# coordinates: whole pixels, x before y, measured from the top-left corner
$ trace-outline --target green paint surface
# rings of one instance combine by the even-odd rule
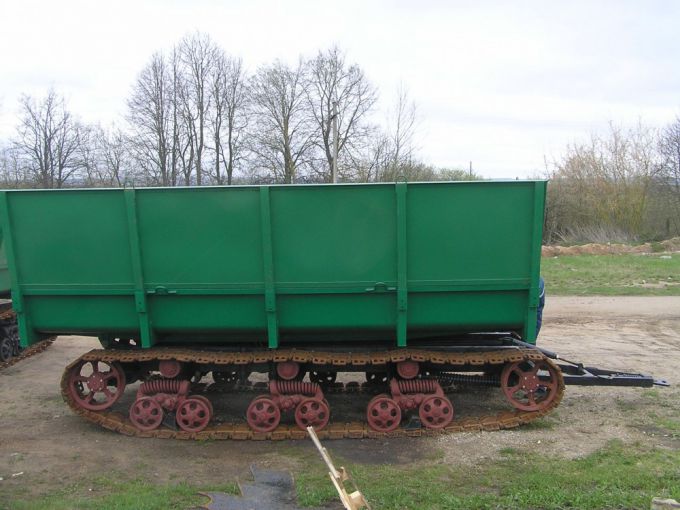
[[[201,343],[227,344],[233,342],[285,347],[296,340],[340,344],[345,341],[381,342],[389,346],[407,345],[414,340],[478,331],[515,330],[534,341],[545,181],[493,181],[489,182],[316,185],[90,190],[2,191],[0,262],[0,284],[10,288],[27,333],[22,340],[27,345],[48,334],[82,334],[96,336],[131,336],[141,339],[143,345]]]

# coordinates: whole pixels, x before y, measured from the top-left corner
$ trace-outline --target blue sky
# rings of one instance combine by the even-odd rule
[[[168,49],[187,32],[205,31],[230,54],[241,57],[249,71],[276,58],[292,62],[335,44],[346,50],[348,60],[358,63],[382,93],[376,121],[383,120],[401,82],[417,104],[420,118],[418,142],[420,158],[436,165],[466,167],[471,159],[476,170],[488,177],[526,177],[544,169],[544,159],[558,159],[568,143],[586,138],[590,132],[606,129],[609,121],[628,126],[641,121],[656,128],[673,121],[680,112],[680,41],[680,1],[574,1],[570,2],[520,1],[437,2],[433,1],[344,1],[331,4],[317,1],[132,1],[104,2],[64,0],[57,2],[0,0],[0,138],[11,137],[16,120],[17,99],[22,92],[40,96],[51,86],[66,96],[73,111],[86,121],[122,122],[126,98],[137,74],[155,50]]]

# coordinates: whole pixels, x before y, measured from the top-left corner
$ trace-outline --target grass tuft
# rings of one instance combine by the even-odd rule
[[[551,257],[542,258],[541,271],[546,283],[547,294],[562,295],[653,295],[657,296],[680,295],[680,254],[672,254],[669,259],[654,255],[623,254],[625,255],[586,255]]]
[[[582,459],[560,460],[534,453],[527,453],[511,448],[503,448],[501,460],[482,464],[473,468],[444,464],[403,467],[354,465],[349,467],[360,488],[375,509],[466,509],[531,508],[553,509],[648,508],[653,496],[680,498],[680,452],[672,450],[641,450],[637,447],[614,441],[602,450]],[[319,475],[323,472],[322,466],[315,466],[297,477],[299,501],[306,506],[320,506],[336,498],[327,477]]]

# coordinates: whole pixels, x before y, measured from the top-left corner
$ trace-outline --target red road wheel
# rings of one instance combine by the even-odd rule
[[[212,404],[210,400],[206,397],[202,395],[192,395],[191,398],[197,399],[202,401],[203,402],[208,406],[211,417],[212,416],[214,415],[214,409]]]
[[[453,408],[452,404],[448,398],[432,395],[423,400],[419,408],[419,415],[421,422],[426,428],[439,429],[446,427],[453,420]]]
[[[276,368],[276,372],[279,378],[287,381],[291,380],[295,380],[299,375],[301,371],[300,364],[294,361],[285,361],[277,363]]]
[[[396,365],[397,372],[400,377],[404,379],[411,379],[415,378],[418,374],[420,369],[419,363],[411,360],[405,360],[407,361],[398,362]]]
[[[312,398],[307,398],[299,403],[295,410],[295,419],[296,423],[300,429],[305,430],[308,426],[312,426],[317,430],[321,430],[327,425],[330,417],[330,410],[328,404],[324,401],[317,400]]]
[[[175,378],[179,376],[182,370],[182,365],[179,361],[175,360],[161,360],[159,363],[159,371],[162,376],[166,378],[171,379]]]
[[[506,397],[515,408],[525,411],[538,411],[548,408],[557,396],[560,377],[558,369],[543,360],[538,361],[525,361],[507,364],[501,374],[501,387]]]
[[[130,408],[129,415],[131,421],[136,428],[143,431],[148,431],[156,429],[162,422],[164,415],[163,409],[159,403],[151,397],[145,396],[136,400]]]
[[[380,432],[389,432],[398,428],[401,421],[401,410],[397,403],[387,395],[378,395],[371,400],[367,407],[367,421],[371,429]]]
[[[279,407],[267,396],[259,396],[254,399],[247,408],[246,417],[248,423],[251,429],[257,432],[269,432],[275,429],[280,424],[281,415]]]
[[[209,423],[212,416],[210,409],[210,403],[193,396],[184,400],[177,409],[176,414],[176,422],[181,429],[187,432],[199,432],[206,428]]]
[[[87,410],[98,411],[104,410],[112,406],[123,394],[126,384],[124,372],[118,363],[110,363],[102,361],[81,361],[70,370],[68,387],[71,396],[79,406]]]

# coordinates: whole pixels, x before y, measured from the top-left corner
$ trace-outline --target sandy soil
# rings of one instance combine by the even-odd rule
[[[655,390],[632,388],[613,388],[568,386],[560,407],[544,421],[548,428],[522,428],[501,433],[467,433],[439,438],[438,444],[447,460],[474,464],[485,458],[496,458],[503,447],[554,454],[564,458],[579,457],[595,451],[614,439],[680,449],[680,438],[657,424],[666,417],[680,423],[680,297],[553,297],[548,299],[539,344],[560,354],[563,358],[582,362],[587,365],[617,370],[650,374],[671,383],[672,387]]]
[[[670,381],[674,386],[657,390],[569,387],[561,406],[538,427],[491,433],[465,433],[430,439],[335,441],[326,443],[332,454],[364,463],[405,464],[420,459],[473,465],[499,456],[502,449],[508,447],[571,458],[588,454],[615,438],[680,449],[680,439],[658,423],[665,417],[680,421],[680,297],[557,297],[548,299],[540,345],[558,352],[564,357],[612,369],[650,373]],[[93,340],[80,337],[62,337],[46,352],[0,372],[0,494],[8,498],[39,494],[84,480],[110,476],[141,477],[164,482],[182,480],[198,483],[224,483],[247,477],[249,464],[295,470],[317,453],[308,442],[189,442],[128,438],[88,425],[72,414],[60,398],[59,383],[63,366],[97,344]],[[457,414],[504,405],[496,389],[477,389],[472,393],[453,396]],[[361,416],[364,404],[355,398],[340,404],[349,415]]]
[[[590,255],[619,254],[625,254],[629,253],[642,254],[658,253],[659,251],[670,252],[676,252],[680,251],[680,237],[676,237],[659,243],[644,243],[639,245],[621,244],[614,243],[600,244],[593,243],[582,245],[567,246],[547,245],[542,247],[542,255],[550,257],[556,256],[577,255],[585,254]]]

